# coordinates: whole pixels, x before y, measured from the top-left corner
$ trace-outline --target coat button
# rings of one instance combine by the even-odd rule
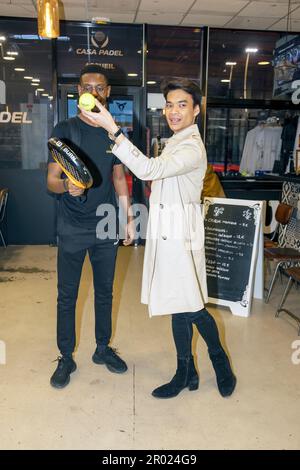
[[[162,204],[160,204],[160,208],[163,209],[164,207],[164,205]]]
[[[166,236],[162,236],[162,237],[163,240],[167,240],[167,237]]]

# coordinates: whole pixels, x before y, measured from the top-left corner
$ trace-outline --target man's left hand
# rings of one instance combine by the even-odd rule
[[[126,237],[124,241],[123,240],[123,245],[126,246],[131,245],[135,238],[135,222],[136,221],[132,220],[128,222],[126,226],[126,231],[125,233]]]

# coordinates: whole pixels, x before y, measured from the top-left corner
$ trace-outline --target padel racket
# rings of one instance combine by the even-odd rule
[[[71,148],[68,146],[61,140],[55,137],[53,137],[48,140],[48,147],[55,161],[58,163],[62,170],[74,185],[82,189],[86,189],[91,187],[93,183],[93,179],[91,174],[87,167]]]

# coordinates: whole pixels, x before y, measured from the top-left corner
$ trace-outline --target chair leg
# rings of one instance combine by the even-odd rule
[[[270,296],[271,293],[276,279],[277,273],[282,263],[283,262],[278,262],[280,263],[277,263],[272,279],[271,279],[267,293],[266,300],[265,298],[265,303],[268,303]]]
[[[271,274],[271,270],[270,261],[267,260],[267,264],[268,274]]]
[[[286,287],[285,289],[279,305],[276,312],[275,317],[278,317],[281,310],[286,299],[290,288],[293,280],[294,279],[290,276]]]
[[[283,283],[283,278],[282,271],[280,268],[279,271],[281,286]]]
[[[3,245],[6,249],[6,244],[2,233],[0,229],[0,236],[2,240]]]

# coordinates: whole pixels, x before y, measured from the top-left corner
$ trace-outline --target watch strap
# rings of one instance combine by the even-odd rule
[[[110,139],[114,141],[115,141],[118,136],[122,134],[122,129],[119,127],[117,131],[114,134],[110,133],[108,134]]]

